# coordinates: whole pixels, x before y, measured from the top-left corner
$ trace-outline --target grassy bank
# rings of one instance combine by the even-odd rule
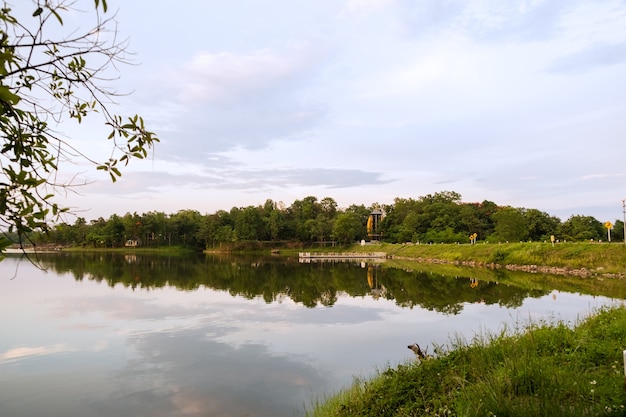
[[[424,261],[441,261],[458,264],[495,267],[520,266],[528,267],[535,266],[543,266],[555,268],[565,271],[585,271],[592,274],[609,274],[626,275],[626,245],[616,243],[558,243],[553,246],[549,243],[482,244],[444,244],[422,245],[392,244],[381,244],[361,246],[357,245],[342,250],[363,252],[380,251],[399,259],[414,259]]]
[[[129,248],[125,247],[111,248],[76,247],[63,248],[62,252],[85,253],[109,253],[132,254],[141,254],[162,255],[177,256],[195,254],[195,250],[180,246],[161,246],[159,247],[143,247]]]
[[[626,416],[626,389],[624,375],[623,352],[626,347],[626,307],[601,310],[572,328],[563,324],[531,323],[497,334],[478,337],[470,342],[452,338],[448,346],[436,348],[435,356],[420,363],[416,361],[382,371],[372,380],[357,380],[353,386],[317,404],[306,414],[311,417],[364,416],[380,417],[392,416]]]

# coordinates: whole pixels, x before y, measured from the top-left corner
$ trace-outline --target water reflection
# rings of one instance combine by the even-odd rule
[[[392,300],[402,307],[421,307],[449,314],[458,314],[466,303],[496,304],[508,307],[519,307],[527,297],[537,298],[550,293],[553,289],[626,299],[626,288],[617,280],[580,279],[569,277],[532,274],[501,270],[483,270],[480,278],[476,277],[473,269],[465,269],[453,276],[429,271],[397,268],[390,264],[354,262],[299,264],[296,259],[285,257],[238,257],[216,256],[179,258],[138,255],[84,254],[80,255],[64,254],[44,256],[40,260],[42,265],[59,273],[70,273],[78,280],[88,279],[114,286],[119,284],[132,289],[154,289],[169,286],[188,291],[203,287],[222,290],[251,299],[261,296],[266,302],[279,302],[287,297],[310,308],[320,305],[333,306],[339,293],[344,293],[354,297],[370,296]]]
[[[25,261],[16,269],[17,259],[9,258],[0,263],[0,325],[4,332],[0,342],[0,416],[84,416],[139,415],[148,416],[292,416],[317,397],[350,383],[354,375],[370,375],[378,368],[412,359],[406,345],[418,341],[422,347],[445,343],[454,332],[469,337],[484,329],[498,329],[505,322],[551,317],[572,320],[599,305],[624,297],[623,282],[516,274],[505,271],[457,270],[448,275],[414,265],[374,264],[356,262],[299,264],[298,260],[284,257],[163,257],[139,255],[62,254],[41,257],[40,261],[46,272]]]
[[[152,333],[131,337],[129,341],[137,351],[137,357],[129,362],[126,367],[115,375],[121,390],[115,402],[121,413],[110,410],[109,415],[139,415],[145,413],[144,405],[149,404],[162,415],[274,415],[278,409],[287,412],[293,407],[293,398],[301,398],[304,402],[310,386],[322,387],[325,380],[316,369],[306,365],[306,360],[286,355],[271,355],[266,346],[250,343],[235,347],[212,338],[207,338],[207,330],[220,332],[224,330],[209,326],[193,329],[181,329],[169,332]],[[103,407],[109,405],[111,401],[105,401]],[[138,392],[137,387],[145,388]]]

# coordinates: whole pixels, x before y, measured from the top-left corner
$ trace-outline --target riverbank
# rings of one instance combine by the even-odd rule
[[[447,346],[436,347],[434,354],[423,361],[418,360],[379,372],[378,376],[370,380],[356,380],[353,386],[315,404],[306,415],[310,417],[365,416],[377,417],[392,416],[593,416],[626,416],[626,383],[623,353],[626,348],[626,308],[622,305],[595,313],[572,328],[562,323],[528,323],[510,331],[492,335],[479,335],[470,344],[454,337]]]
[[[424,245],[376,243],[378,244],[356,245],[345,248],[346,251],[363,252],[385,252],[389,258],[411,260],[419,262],[448,264],[497,269],[501,268],[520,271],[583,276],[600,276],[622,278],[626,278],[626,248],[624,244],[610,243],[560,243],[553,245],[549,243],[530,243],[498,244],[440,244]]]
[[[252,249],[243,243],[239,249],[230,247],[226,250],[222,249],[207,249],[203,253],[247,253],[251,254],[268,253],[281,256],[298,256],[299,252],[306,251],[312,254],[332,252],[351,253],[366,253],[377,252],[384,253],[388,259],[414,261],[419,263],[440,264],[519,271],[560,275],[613,277],[618,278],[626,278],[626,245],[619,243],[558,243],[526,242],[528,243],[480,244],[405,244],[371,243],[364,245],[357,244],[324,248],[307,248],[301,245],[276,248],[270,246]],[[162,247],[120,248],[67,247],[38,247],[38,252],[45,251],[144,253],[180,255],[194,253],[192,249],[174,246],[160,246]]]
[[[478,336],[470,344],[451,335],[450,344],[435,348],[432,357],[422,362],[418,361],[383,370],[373,380],[356,380],[353,386],[317,403],[307,415],[313,417],[344,416],[543,416],[592,416],[607,415],[626,416],[626,382],[623,353],[626,348],[626,309],[623,305],[598,312],[572,328],[562,323],[530,323],[500,334]],[[625,278],[626,274],[626,249],[624,245],[592,243],[563,243],[554,245],[542,243],[439,245],[383,244],[350,246],[346,251],[383,252],[392,260],[459,266],[517,270],[583,277],[594,276]]]

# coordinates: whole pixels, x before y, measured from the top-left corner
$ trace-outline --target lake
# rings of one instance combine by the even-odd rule
[[[35,262],[12,254],[0,262],[0,416],[93,417],[130,416],[301,416],[311,403],[352,383],[355,377],[370,377],[378,370],[415,359],[407,345],[416,342],[432,351],[436,345],[444,346],[454,337],[472,338],[490,332],[520,328],[531,322],[560,320],[573,323],[603,306],[624,302],[626,286],[621,280],[563,277],[495,270],[461,269],[439,273],[435,266],[388,262],[301,262],[296,258],[280,256],[201,256],[179,257],[132,254],[42,254]]]

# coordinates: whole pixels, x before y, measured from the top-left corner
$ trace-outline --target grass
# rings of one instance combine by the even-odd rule
[[[622,243],[559,243],[553,246],[549,243],[535,242],[525,243],[483,244],[435,244],[429,245],[383,244],[362,246],[356,245],[342,249],[346,251],[359,251],[363,252],[374,251],[386,252],[396,258],[407,258],[425,260],[438,260],[453,263],[476,263],[482,265],[496,264],[504,266],[510,265],[529,266],[534,265],[577,270],[584,269],[592,273],[603,274],[626,274],[626,246]]]
[[[555,416],[626,416],[626,388],[624,375],[623,352],[626,348],[626,306],[603,309],[572,327],[559,323],[530,323],[496,334],[478,336],[469,342],[457,338],[451,340],[448,346],[436,348],[434,357],[421,363],[413,362],[386,369],[370,380],[357,380],[351,387],[315,404],[306,415],[312,417],[373,416]]]
[[[74,247],[64,248],[62,252],[87,253],[110,253],[137,254],[166,255],[173,256],[186,255],[195,253],[196,252],[192,249],[180,246],[143,247],[129,248],[125,247],[105,248],[97,248],[87,246],[83,247]]]

